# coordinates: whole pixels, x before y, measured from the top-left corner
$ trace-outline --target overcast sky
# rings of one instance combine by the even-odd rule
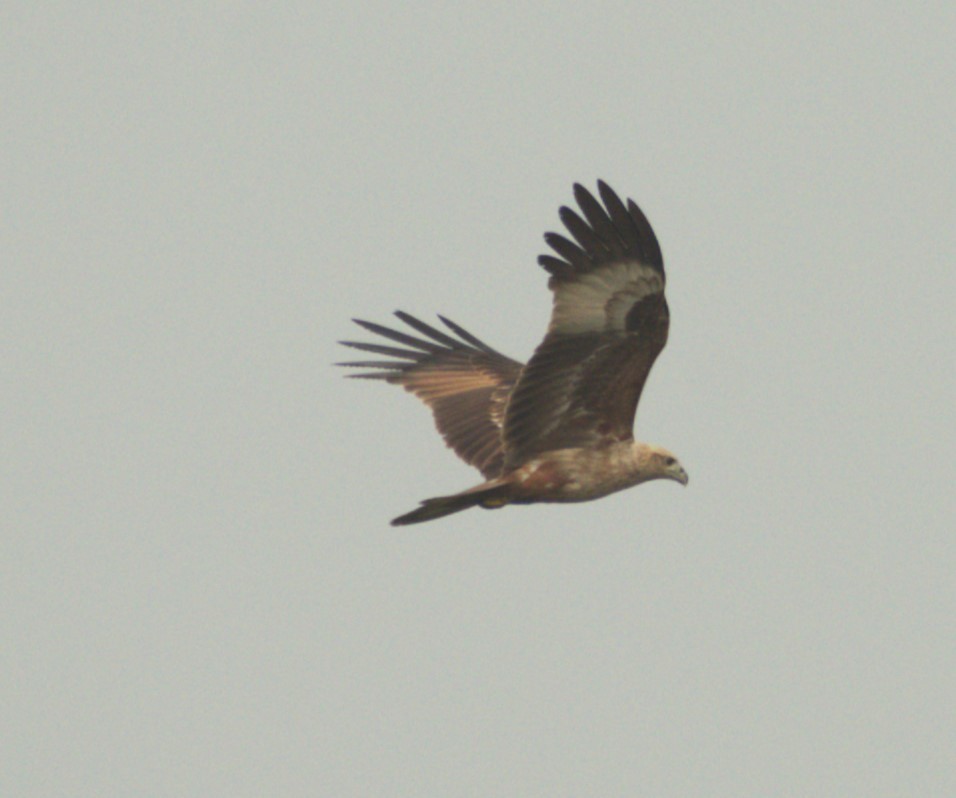
[[[0,795],[8,796],[899,796],[956,795],[956,318],[956,6],[950,3],[799,3],[788,9],[696,3],[421,3],[12,4],[3,12],[2,467]],[[425,498],[468,488],[481,478],[444,448],[425,407],[396,387],[342,378],[340,339],[366,337],[349,318],[388,322],[391,311],[447,315],[508,355],[524,361],[542,336],[551,306],[545,273],[534,262],[576,180],[593,187],[599,177],[639,203],[655,227],[667,265],[672,337],[646,385],[636,435],[675,451],[691,475],[689,487],[658,481],[590,504],[477,510],[401,530],[387,523]]]

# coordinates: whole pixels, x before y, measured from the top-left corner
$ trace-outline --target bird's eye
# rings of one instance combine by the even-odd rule
[[[672,456],[668,456],[664,458],[664,462],[665,466],[669,467],[674,465],[678,461]]]

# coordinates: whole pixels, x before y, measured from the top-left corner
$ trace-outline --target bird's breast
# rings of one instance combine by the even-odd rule
[[[515,487],[516,501],[573,502],[595,499],[632,486],[641,481],[635,471],[630,443],[596,448],[571,448],[547,452],[534,458],[514,471],[511,476],[512,483]]]

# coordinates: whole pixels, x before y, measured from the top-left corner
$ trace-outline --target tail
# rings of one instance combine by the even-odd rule
[[[492,480],[460,493],[447,496],[431,498],[422,501],[420,507],[391,521],[391,525],[396,526],[418,523],[432,520],[476,506],[488,508],[497,508],[509,503],[510,484],[499,480]]]

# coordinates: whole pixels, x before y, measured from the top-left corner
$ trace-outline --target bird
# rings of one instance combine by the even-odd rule
[[[546,334],[526,365],[502,354],[441,314],[442,330],[400,310],[393,314],[416,334],[355,318],[358,326],[390,342],[339,341],[345,346],[385,358],[336,364],[365,370],[348,376],[394,383],[415,395],[431,409],[439,433],[458,456],[481,473],[485,481],[459,493],[426,499],[415,509],[390,521],[397,526],[426,522],[474,507],[489,509],[543,502],[570,503],[594,500],[651,480],[665,479],[688,485],[688,474],[675,455],[663,447],[634,440],[633,429],[637,405],[652,366],[668,340],[669,319],[662,251],[649,221],[633,199],[625,203],[602,179],[596,183],[600,201],[583,185],[574,183],[573,192],[579,211],[562,206],[558,214],[570,237],[549,231],[543,238],[554,254],[542,254],[537,261],[548,273],[553,306]]]

